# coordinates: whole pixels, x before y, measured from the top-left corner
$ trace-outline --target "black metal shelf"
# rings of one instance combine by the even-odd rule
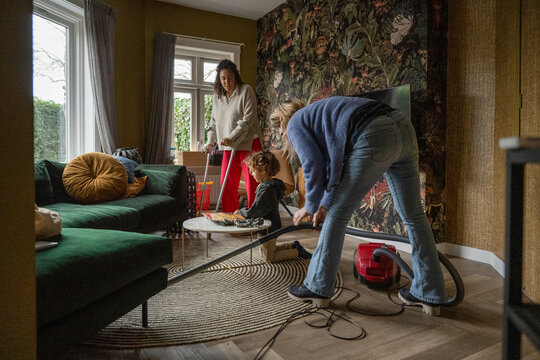
[[[505,260],[504,312],[503,317],[503,359],[519,359],[521,354],[521,333],[527,335],[536,347],[540,350],[540,304],[522,303],[522,279],[523,231],[524,177],[525,163],[540,163],[540,138],[524,138],[514,137],[500,139],[499,146],[506,150],[507,168],[505,242],[506,240]]]
[[[540,304],[523,304],[507,307],[507,315],[515,326],[519,329],[520,332],[526,334],[537,348],[540,348]]]

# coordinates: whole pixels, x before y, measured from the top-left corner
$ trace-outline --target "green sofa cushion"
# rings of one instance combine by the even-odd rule
[[[147,176],[146,185],[144,190],[144,194],[152,194],[173,195],[180,179],[178,175],[170,172],[154,170],[141,170],[139,169],[135,171],[135,176],[140,177]]]
[[[35,201],[38,206],[41,206],[49,204],[54,203],[54,194],[49,174],[46,165],[45,160],[41,160],[34,164],[34,170],[35,192]]]
[[[176,201],[173,197],[165,195],[153,194],[155,195],[142,195],[135,197],[116,200],[103,203],[101,205],[132,208],[138,210],[140,214],[140,220],[138,228],[143,230],[150,229],[155,229],[157,225],[165,221],[165,225],[170,224],[170,220],[166,215],[175,213],[177,218],[181,212]]]
[[[155,171],[159,171],[172,173],[178,175],[180,178],[173,193],[170,194],[178,199],[187,199],[187,167],[179,165],[163,164],[139,164],[136,168],[136,174],[138,170],[140,174],[148,170]],[[183,206],[186,204],[180,204]]]
[[[58,239],[59,243],[57,247],[36,253],[36,280],[37,326],[41,327],[85,307],[167,264],[172,262],[172,244],[169,238],[145,234],[109,230],[64,228]]]
[[[128,230],[126,231],[137,229],[141,220],[141,214],[136,208],[132,207],[115,206],[99,204],[87,205],[68,203],[56,203],[45,206],[46,208],[54,211],[60,214],[63,228],[94,228],[101,229]]]
[[[54,202],[73,203],[77,203],[77,201],[69,196],[66,191],[63,184],[62,178],[63,172],[67,164],[48,160],[44,160],[49,174],[54,195]]]

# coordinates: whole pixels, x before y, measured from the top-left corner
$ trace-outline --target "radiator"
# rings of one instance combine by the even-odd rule
[[[216,204],[219,197],[220,189],[220,175],[212,175],[208,174],[206,180],[208,182],[214,182],[211,186],[210,193],[210,204],[215,206],[210,206],[210,210],[214,209]],[[201,182],[202,183],[203,182],[204,178],[204,174],[195,174],[195,178],[197,183]],[[203,185],[201,183],[200,188],[201,190]]]

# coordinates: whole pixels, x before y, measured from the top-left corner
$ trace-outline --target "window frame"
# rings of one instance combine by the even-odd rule
[[[214,61],[217,63],[224,59],[228,59],[236,63],[238,69],[240,69],[240,50],[241,44],[228,43],[214,40],[200,39],[183,36],[177,36],[175,51],[175,59],[180,58],[194,58],[193,67],[194,74],[193,81],[174,79],[174,92],[189,92],[193,91],[195,95],[192,102],[191,137],[191,151],[199,151],[205,142],[205,136],[204,117],[205,113],[204,104],[204,97],[207,93],[213,95],[213,89],[214,79],[210,82],[204,82],[204,61]],[[174,133],[172,136],[174,145]]]
[[[83,153],[101,150],[101,144],[99,140],[97,125],[95,121],[93,90],[92,92],[84,18],[84,2],[75,0],[33,0],[33,14],[66,27],[67,31],[66,56],[66,106],[65,110],[66,118],[66,162]]]
[[[175,82],[183,83],[196,84],[197,82],[196,78],[197,74],[196,67],[197,67],[196,63],[197,61],[196,57],[192,56],[182,55],[176,55],[175,53],[175,60],[179,59],[180,60],[186,60],[191,61],[191,80],[181,79],[174,79]]]
[[[207,84],[213,87],[214,80],[207,82],[204,81],[204,63],[206,62],[211,63],[209,62],[214,62],[216,63],[216,67],[220,60],[216,60],[215,58],[203,57],[199,57],[198,60],[199,64],[198,65],[200,70],[198,73],[199,78],[198,81],[201,84]]]

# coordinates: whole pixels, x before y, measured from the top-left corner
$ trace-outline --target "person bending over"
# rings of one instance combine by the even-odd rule
[[[244,207],[235,212],[247,218],[253,218],[262,217],[273,222],[268,232],[272,232],[281,228],[282,226],[279,210],[279,201],[284,196],[285,186],[282,180],[273,178],[280,171],[280,164],[276,157],[268,150],[249,154],[245,161],[251,174],[259,184],[256,190],[256,195],[252,206],[248,208]],[[311,258],[311,254],[303,248],[297,240],[292,243],[278,244],[275,238],[261,245],[260,249],[262,257],[268,262],[273,262],[301,257],[302,258]]]
[[[317,246],[302,285],[289,287],[289,295],[296,300],[311,302],[316,306],[327,307],[333,294],[340,261],[346,228],[353,213],[359,206],[363,198],[381,176],[385,175],[398,213],[407,228],[412,251],[412,264],[414,275],[410,289],[401,289],[398,295],[401,301],[409,305],[421,305],[428,315],[439,315],[439,304],[447,301],[442,272],[432,231],[421,203],[419,183],[419,159],[416,133],[408,117],[396,110],[380,102],[365,98],[336,96],[314,102],[306,107],[298,100],[278,105],[271,115],[272,122],[283,136],[285,150],[297,153],[303,168],[306,188],[305,205],[293,215],[293,224],[298,225],[305,216],[315,226],[324,221]]]

